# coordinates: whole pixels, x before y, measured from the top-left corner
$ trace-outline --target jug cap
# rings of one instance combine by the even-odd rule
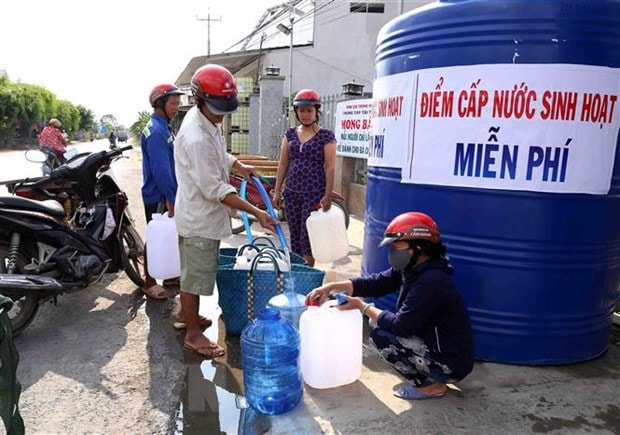
[[[347,303],[347,301],[344,297],[343,299],[343,295],[349,296],[349,294],[345,289],[344,291],[337,293],[334,295],[338,303],[338,305],[343,305]]]
[[[317,298],[313,300],[306,300],[306,305],[309,307],[316,306],[314,307],[319,307],[320,305],[320,300],[321,299]]]

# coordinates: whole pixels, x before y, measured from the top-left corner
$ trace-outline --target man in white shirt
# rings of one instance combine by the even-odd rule
[[[200,295],[212,295],[216,278],[220,241],[232,235],[230,219],[230,209],[238,209],[253,214],[264,228],[274,231],[275,220],[266,212],[255,207],[239,197],[235,188],[228,183],[231,169],[248,179],[254,168],[243,164],[227,152],[220,125],[225,115],[235,112],[238,106],[237,91],[233,76],[227,69],[215,64],[207,64],[197,70],[190,82],[196,105],[185,116],[176,139],[174,150],[175,169],[178,185],[175,207],[175,221],[179,238],[181,262],[181,314],[187,324],[184,347],[206,357],[212,358],[224,355],[224,349],[204,336],[200,327],[199,306]]]

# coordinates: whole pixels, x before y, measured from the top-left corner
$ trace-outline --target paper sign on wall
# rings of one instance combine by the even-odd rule
[[[359,100],[350,100],[339,102],[336,108],[336,118],[335,133],[337,144],[337,155],[358,158],[368,158],[369,144],[371,133],[371,122],[370,118],[372,106],[372,99],[361,99]]]

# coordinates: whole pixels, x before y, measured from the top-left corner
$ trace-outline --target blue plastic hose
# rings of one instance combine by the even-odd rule
[[[251,231],[250,226],[248,215],[246,211],[241,211],[242,218],[247,236],[248,239],[248,243],[253,244],[253,236]],[[246,199],[247,181],[243,178],[240,189],[240,196],[242,199]]]
[[[268,213],[273,217],[276,222],[275,228],[282,247],[286,251],[288,252],[289,248],[277,214],[274,209],[272,204],[271,199],[266,191],[259,178],[253,175],[250,177],[256,186],[263,200],[266,205]]]

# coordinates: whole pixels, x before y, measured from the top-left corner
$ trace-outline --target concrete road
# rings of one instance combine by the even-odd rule
[[[21,407],[28,433],[259,433],[290,434],[294,433],[389,434],[465,433],[469,434],[584,433],[620,434],[620,329],[614,327],[608,351],[596,360],[567,366],[535,367],[477,362],[473,373],[442,399],[408,403],[393,396],[392,388],[403,380],[370,351],[364,349],[364,368],[359,380],[347,386],[319,391],[306,386],[301,404],[291,412],[277,416],[263,416],[243,407],[241,359],[238,337],[226,337],[222,321],[207,330],[206,334],[227,347],[227,356],[213,361],[203,360],[181,349],[182,334],[170,326],[174,300],[162,301],[147,300],[123,274],[109,276],[100,284],[84,291],[59,297],[57,307],[45,304],[31,326],[15,341],[21,356],[18,374],[23,384]],[[135,150],[113,167],[120,183],[127,189],[133,214],[144,235],[144,220],[140,197],[140,152]],[[327,280],[347,278],[359,274],[364,227],[361,220],[353,218],[348,232],[351,249],[348,257],[333,264],[317,265],[327,272]],[[202,313],[215,318],[220,314],[216,295],[202,300]],[[2,175],[18,163],[2,153]],[[239,246],[246,242],[245,235],[232,236],[223,246]]]

